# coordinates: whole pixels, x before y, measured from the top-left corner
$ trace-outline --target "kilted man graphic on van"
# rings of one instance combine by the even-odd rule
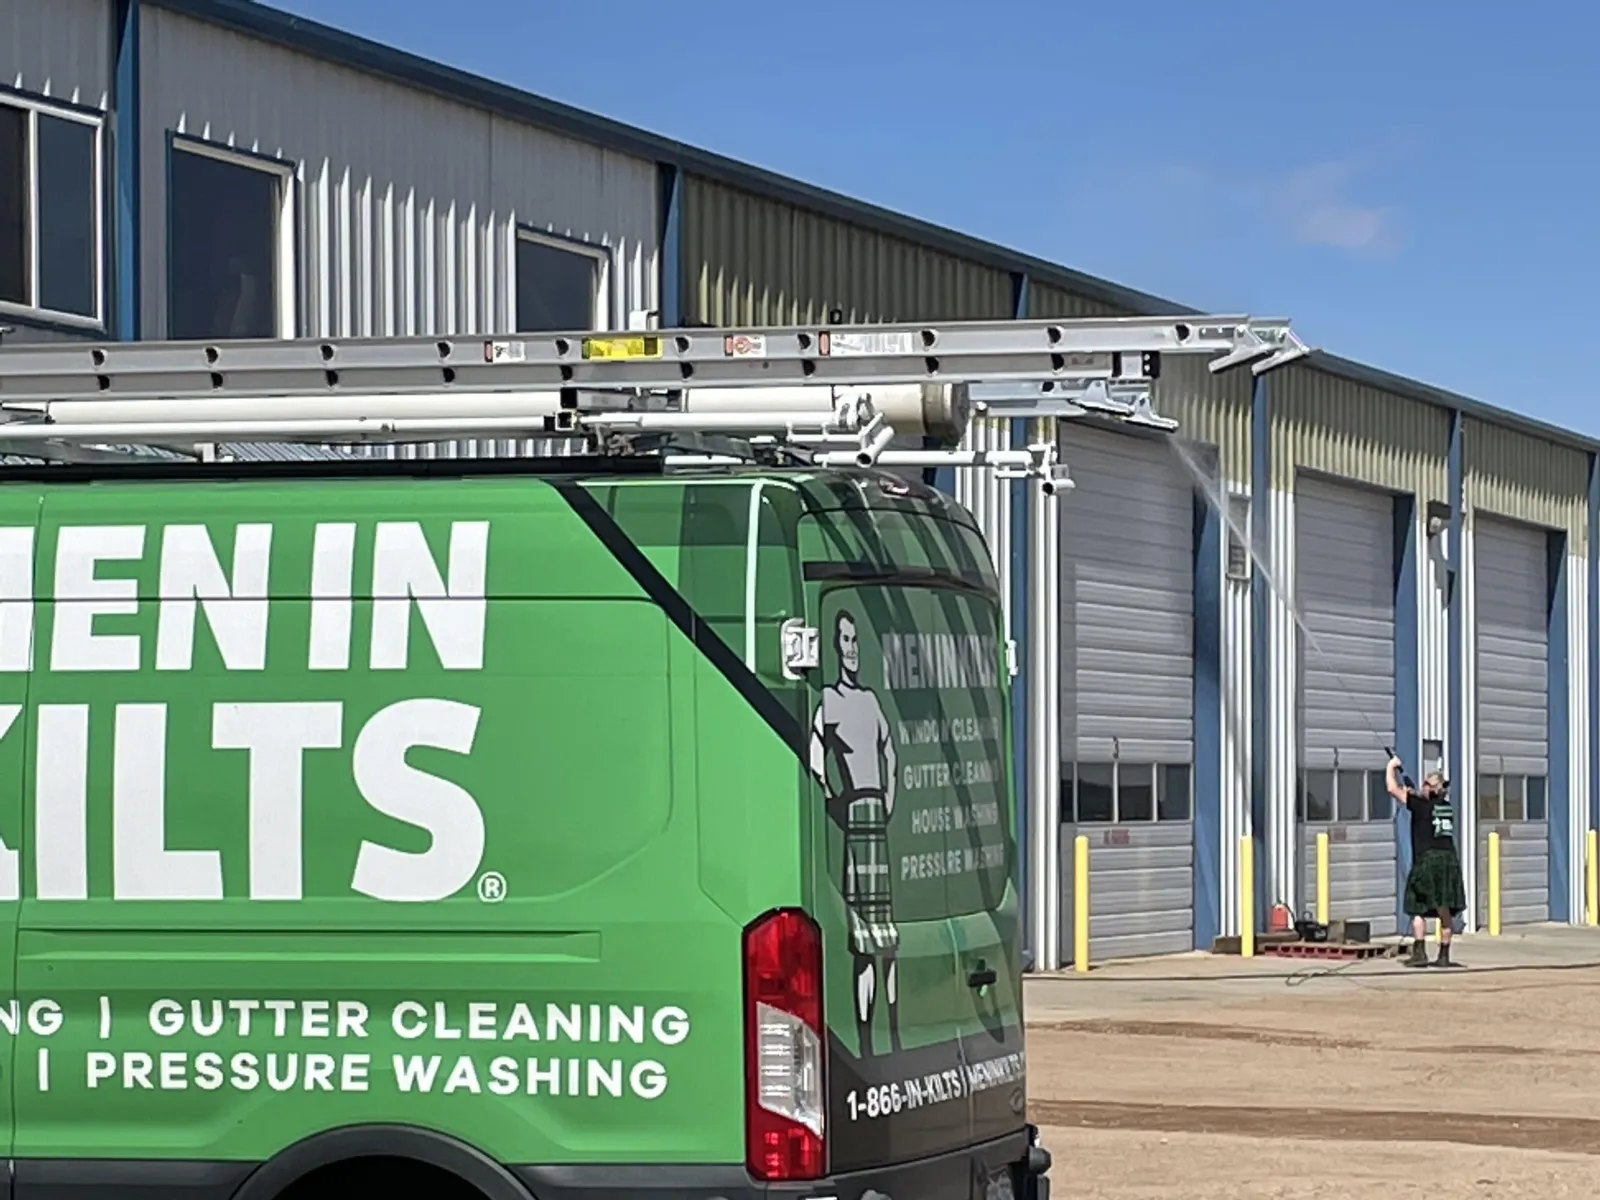
[[[876,693],[862,683],[860,647],[856,620],[850,612],[842,609],[835,618],[834,643],[838,665],[838,682],[824,688],[811,727],[809,765],[826,792],[828,815],[843,831],[844,849],[841,890],[848,916],[857,1020],[863,1058],[873,1053],[872,1027],[880,973],[889,1018],[892,1050],[900,1050],[896,955],[900,936],[893,917],[888,827],[893,810],[896,762],[892,732]]]

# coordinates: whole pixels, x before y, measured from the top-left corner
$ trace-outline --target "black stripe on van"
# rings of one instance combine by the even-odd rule
[[[682,633],[804,763],[808,761],[809,737],[802,723],[759,678],[693,608],[687,599],[666,579],[605,508],[583,485],[572,480],[551,480],[551,484],[629,575]]]

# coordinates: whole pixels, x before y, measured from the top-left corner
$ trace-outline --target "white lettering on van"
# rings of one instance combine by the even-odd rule
[[[257,523],[236,526],[231,577],[224,570],[205,525],[169,525],[163,531],[159,571],[159,614],[156,656],[156,670],[187,671],[192,667],[198,607],[203,610],[224,665],[229,671],[260,670],[265,668],[268,618],[268,579],[273,526]]]
[[[34,530],[30,527],[0,527],[0,673],[27,672],[32,670],[34,630],[33,579],[34,563]]]
[[[10,848],[0,839],[0,901],[17,901],[20,897],[20,866],[18,849]],[[23,707],[17,704],[0,705],[0,742],[2,742],[16,724]]]
[[[314,532],[310,616],[309,669],[343,671],[349,668],[352,618],[353,570],[356,527],[354,523],[318,523]]]
[[[35,844],[35,886],[39,900],[86,900],[88,893],[87,847],[87,794],[89,706],[44,704],[38,707]]]
[[[337,702],[277,703],[216,704],[213,713],[213,748],[247,751],[249,755],[248,812],[251,900],[300,900],[303,895],[303,787],[305,750],[341,748],[343,740],[343,707]]]
[[[376,899],[403,902],[437,901],[453,895],[473,878],[481,864],[485,842],[483,813],[470,793],[454,783],[411,767],[405,758],[412,747],[429,747],[466,755],[473,747],[481,709],[445,699],[414,699],[396,703],[375,714],[363,728],[355,744],[353,762],[355,783],[368,804],[385,815],[420,828],[432,835],[431,848],[418,854],[363,841],[359,851],[352,886],[356,891]]]
[[[165,704],[118,704],[116,708],[113,755],[113,870],[115,895],[118,899],[157,900],[220,900],[224,897],[220,852],[213,850],[171,850],[166,847],[165,799],[167,712]]]
[[[370,664],[372,670],[404,670],[407,666],[413,600],[442,665],[447,670],[481,670],[483,663],[486,605],[485,593],[489,523],[485,521],[453,521],[448,552],[448,582],[441,574],[419,522],[379,522],[376,529],[372,591],[373,595]]]
[[[56,550],[51,658],[52,671],[137,671],[140,666],[140,643],[137,634],[97,634],[93,627],[96,616],[132,616],[138,612],[137,583],[133,578],[97,579],[97,567],[100,562],[130,562],[142,558],[146,531],[142,525],[121,526],[66,526],[59,530]]]

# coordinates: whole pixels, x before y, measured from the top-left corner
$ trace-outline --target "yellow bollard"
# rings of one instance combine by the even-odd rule
[[[1317,833],[1316,844],[1316,921],[1323,926],[1329,923],[1329,893],[1330,883],[1329,860],[1329,838],[1326,832]]]
[[[1587,834],[1586,879],[1586,921],[1589,926],[1600,926],[1600,831],[1590,830]]]
[[[1253,877],[1253,839],[1247,835],[1240,841],[1240,909],[1241,957],[1252,958],[1255,952],[1255,917],[1253,899],[1254,888]]]
[[[1089,941],[1089,907],[1090,899],[1089,876],[1089,838],[1080,834],[1074,840],[1074,970],[1084,974],[1090,970]]]
[[[1491,832],[1488,839],[1488,932],[1490,936],[1499,936],[1501,931],[1500,837],[1498,833]]]

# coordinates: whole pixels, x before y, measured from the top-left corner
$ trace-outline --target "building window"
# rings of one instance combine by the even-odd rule
[[[609,257],[604,248],[522,231],[517,237],[515,258],[516,328],[518,332],[564,332],[603,329],[610,325]]]
[[[1382,822],[1394,819],[1393,800],[1388,795],[1385,771],[1341,768],[1334,770],[1319,769],[1301,770],[1299,780],[1299,819],[1306,824],[1358,823],[1368,821]]]
[[[1116,763],[1063,763],[1061,769],[1061,822],[1074,824],[1176,822],[1189,821],[1192,816],[1192,768],[1187,764]]]
[[[16,97],[0,97],[0,305],[12,310],[23,309],[75,324],[102,324],[103,277],[102,124],[98,117],[71,112]]]
[[[1495,822],[1542,822],[1547,820],[1547,779],[1543,776],[1499,775],[1482,774],[1478,777],[1477,810],[1480,820]]]
[[[293,337],[296,331],[293,167],[285,163],[241,155],[203,144],[174,141],[169,172],[168,337],[178,340]]]

